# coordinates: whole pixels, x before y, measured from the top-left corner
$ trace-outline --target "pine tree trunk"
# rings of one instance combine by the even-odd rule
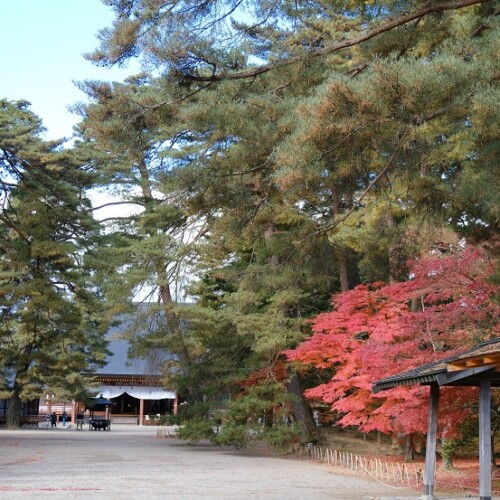
[[[161,298],[164,308],[164,312],[167,319],[167,323],[170,334],[176,339],[178,346],[176,354],[179,356],[181,372],[187,375],[191,366],[191,361],[182,330],[181,323],[177,314],[172,310],[176,303],[173,298],[167,273],[165,269],[165,262],[160,259],[155,259],[155,264],[158,280],[158,284]],[[143,151],[137,159],[137,163],[140,174],[140,181],[142,193],[147,207],[151,207],[154,203],[153,191],[151,186],[152,182]]]
[[[181,323],[177,314],[173,310],[175,303],[171,295],[170,288],[166,276],[163,276],[163,284],[160,284],[160,295],[162,300],[163,308],[167,322],[168,329],[171,335],[175,337],[178,344],[178,348],[176,353],[179,357],[182,373],[187,374],[191,366],[190,356],[187,348],[182,330]],[[157,266],[158,270],[161,266]]]
[[[314,442],[318,440],[318,435],[316,427],[314,423],[309,405],[306,402],[302,394],[302,389],[299,377],[297,374],[293,374],[287,388],[289,393],[293,395],[293,399],[292,401],[294,416],[300,427],[301,433],[301,439],[302,443]]]
[[[270,409],[266,409],[264,413],[264,427],[269,428],[271,428],[273,425],[273,411],[271,407]]]
[[[349,291],[348,273],[347,266],[347,261],[346,252],[345,248],[338,247],[336,250],[336,256],[338,261],[339,271],[339,277],[341,292],[345,292]],[[341,212],[339,191],[337,185],[332,188],[331,194],[333,211],[336,216],[340,215]]]
[[[6,424],[9,429],[20,428],[21,408],[21,401],[18,394],[14,394],[11,398],[9,402],[9,406],[7,410],[6,417]]]
[[[394,284],[397,280],[394,274],[397,267],[397,262],[398,258],[397,256],[398,252],[395,248],[393,243],[391,243],[388,249],[389,253],[388,257],[389,261],[388,260],[389,270],[389,282]],[[389,206],[386,210],[384,218],[384,222],[387,227],[394,227],[395,223],[393,215]]]
[[[340,285],[341,292],[345,292],[349,291],[347,264],[346,251],[342,248],[338,248],[336,251],[337,261],[338,259]]]
[[[274,227],[272,223],[271,222],[264,232],[264,239],[267,245],[275,233],[276,232]],[[270,265],[271,264],[272,269],[276,269],[279,267],[280,261],[279,263],[279,258],[276,254],[272,254],[269,260]]]

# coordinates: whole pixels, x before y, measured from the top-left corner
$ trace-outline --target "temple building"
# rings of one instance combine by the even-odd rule
[[[177,413],[177,396],[175,392],[161,387],[162,369],[167,361],[174,359],[173,355],[163,349],[150,349],[147,356],[143,358],[135,357],[130,354],[131,341],[127,340],[141,337],[151,331],[166,327],[159,314],[148,316],[147,322],[143,314],[146,310],[147,305],[138,306],[137,314],[123,316],[106,333],[109,354],[106,359],[106,364],[92,373],[94,382],[89,389],[90,393],[110,400],[114,403],[110,410],[110,414],[113,424],[133,424],[142,425],[150,423],[152,419],[158,421],[169,413]],[[47,414],[55,411],[60,417],[65,411],[70,421],[74,423],[78,412],[85,411],[85,403],[76,401],[54,401],[48,393],[40,401],[39,414]]]
[[[170,354],[160,351],[153,351],[146,359],[129,357],[129,341],[115,338],[112,328],[108,334],[109,344],[108,349],[111,353],[106,360],[107,364],[95,372],[94,376],[99,385],[92,388],[92,392],[114,402],[111,412],[113,423],[136,423],[142,426],[149,415],[164,415],[177,412],[177,397],[175,392],[164,389],[161,385],[161,365]]]

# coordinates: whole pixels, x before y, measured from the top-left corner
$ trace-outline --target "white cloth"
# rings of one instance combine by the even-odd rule
[[[144,386],[102,386],[96,390],[98,390],[98,395],[102,395],[102,397],[109,399],[115,398],[125,393],[137,399],[149,400],[176,399],[176,393],[172,391],[168,391],[160,387]]]

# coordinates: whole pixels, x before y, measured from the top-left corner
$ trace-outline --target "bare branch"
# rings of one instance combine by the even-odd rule
[[[103,208],[119,205],[137,205],[142,207],[143,206],[141,203],[132,201],[117,201],[115,202],[110,202],[94,207],[93,207],[85,211],[88,212],[93,212]]]
[[[126,221],[130,221],[130,220],[133,216],[131,215],[129,216],[117,216],[109,217],[102,219],[101,219],[98,221],[100,224],[111,221],[117,221],[121,220]]]

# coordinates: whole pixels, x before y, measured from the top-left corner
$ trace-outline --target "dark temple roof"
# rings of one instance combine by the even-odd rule
[[[480,344],[460,354],[427,364],[415,368],[377,381],[373,386],[373,391],[377,393],[383,390],[400,386],[419,385],[429,385],[435,383],[439,385],[460,385],[477,386],[481,380],[488,379],[494,387],[500,387],[500,338],[496,338]]]
[[[107,356],[105,365],[94,370],[94,375],[103,376],[113,375],[118,376],[128,376],[132,375],[139,376],[160,377],[162,366],[166,361],[176,359],[174,355],[164,349],[150,349],[147,356],[143,358],[134,357],[130,352],[131,346],[130,339],[145,336],[149,331],[160,328],[165,328],[165,321],[161,315],[155,315],[147,316],[147,304],[138,304],[136,314],[123,314],[118,317],[106,334],[110,355]]]

